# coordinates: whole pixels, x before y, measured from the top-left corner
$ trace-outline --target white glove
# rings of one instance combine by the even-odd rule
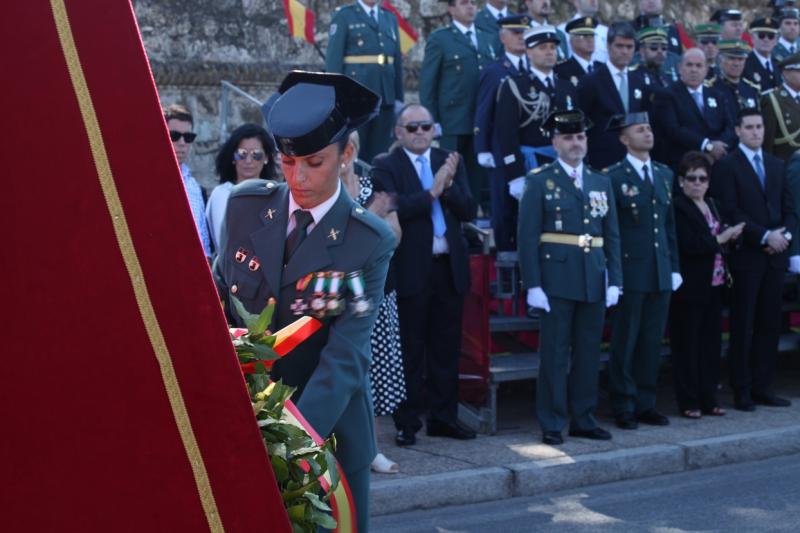
[[[405,105],[403,101],[397,100],[395,100],[394,105],[394,113],[397,114],[403,107]]]
[[[519,201],[523,195],[525,182],[525,177],[519,177],[512,180],[508,183],[508,187],[509,193],[512,197]]]
[[[485,168],[495,168],[495,162],[492,153],[488,152],[482,152],[477,154],[477,158],[479,165]]]
[[[683,281],[681,274],[677,272],[672,272],[671,277],[672,291],[676,291],[682,285]],[[800,259],[800,256],[798,256],[798,259]]]
[[[789,272],[797,274],[800,274],[800,255],[796,255],[789,258],[790,263],[789,266]]]
[[[616,286],[609,286],[606,291],[606,307],[610,307],[616,305],[618,302],[620,294],[620,289]]]
[[[550,312],[550,308],[548,299],[541,287],[528,288],[526,302],[531,307],[542,309],[546,312]]]

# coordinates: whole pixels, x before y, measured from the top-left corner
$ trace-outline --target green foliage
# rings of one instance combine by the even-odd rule
[[[304,429],[288,422],[283,412],[285,403],[296,390],[280,382],[270,382],[267,367],[261,361],[273,361],[280,357],[272,350],[276,339],[268,330],[274,311],[274,299],[259,315],[249,314],[234,296],[233,301],[238,313],[245,321],[248,331],[237,338],[231,337],[241,364],[254,363],[254,374],[244,374],[256,419],[269,454],[274,474],[294,532],[299,533],[315,533],[318,527],[332,529],[336,527],[328,502],[339,481],[333,453],[335,442],[333,436],[318,446]],[[322,488],[318,479],[327,473],[332,483],[327,492]]]

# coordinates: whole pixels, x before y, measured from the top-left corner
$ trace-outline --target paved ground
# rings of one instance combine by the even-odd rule
[[[546,496],[523,498],[436,510],[418,511],[380,517],[373,520],[371,530],[377,533],[414,533],[437,532],[462,533],[500,531],[506,533],[534,531],[539,532],[609,533],[754,532],[797,532],[800,513],[800,455],[784,457],[662,476],[655,482],[651,479],[628,481],[560,492]]]
[[[775,391],[793,400],[791,408],[760,407],[754,414],[732,410],[732,397],[725,387],[720,394],[721,404],[729,410],[726,417],[705,417],[699,421],[681,418],[674,403],[669,368],[665,364],[658,408],[671,417],[672,425],[665,427],[643,426],[637,431],[621,431],[614,426],[607,399],[602,396],[598,415],[601,424],[613,433],[613,441],[601,442],[567,438],[565,444],[557,447],[543,446],[533,412],[534,384],[530,382],[510,384],[500,389],[498,434],[493,436],[480,435],[473,442],[425,437],[424,430],[418,434],[418,444],[412,447],[399,448],[393,443],[394,429],[389,418],[379,421],[379,446],[386,455],[401,464],[401,473],[397,475],[373,475],[371,515],[376,516],[413,510],[505,499],[517,496],[528,496],[595,484],[657,475],[800,452],[800,354],[782,355]]]

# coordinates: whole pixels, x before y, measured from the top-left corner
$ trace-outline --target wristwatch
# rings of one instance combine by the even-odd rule
[[[714,147],[711,141],[710,141],[706,143],[704,150],[708,153],[714,152],[713,151]]]

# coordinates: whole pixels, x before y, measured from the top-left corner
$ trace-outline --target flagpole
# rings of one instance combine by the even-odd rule
[[[326,59],[326,57],[324,53],[321,49],[319,45],[315,42],[311,44],[313,45],[313,46],[319,54],[324,63]]]

